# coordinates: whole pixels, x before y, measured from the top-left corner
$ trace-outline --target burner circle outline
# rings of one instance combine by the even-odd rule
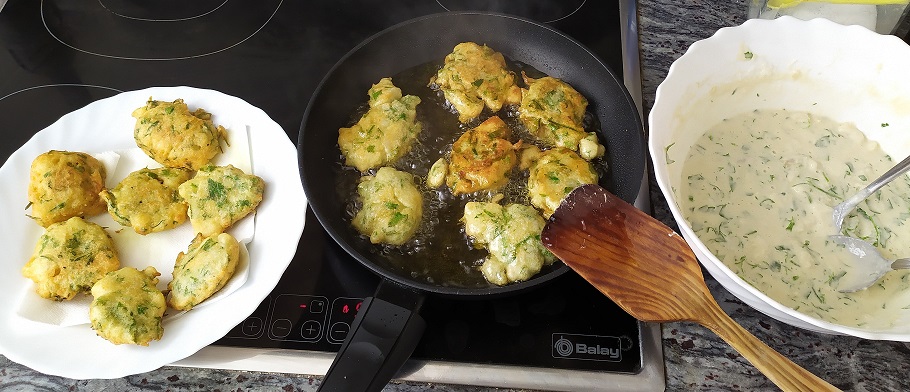
[[[98,0],[99,4],[106,10],[112,14],[122,18],[136,20],[140,21],[161,22],[167,22],[184,21],[193,19],[205,16],[216,11],[226,4],[230,0],[225,0],[220,4],[216,7],[212,9],[201,14],[188,17],[181,18],[167,19],[155,19],[135,17],[130,16],[122,14],[115,12],[104,4],[104,0]]]
[[[280,0],[275,9],[266,21],[248,36],[237,42],[226,47],[206,53],[194,55],[165,58],[158,58],[150,57],[146,58],[138,57],[119,56],[93,52],[76,47],[64,41],[52,32],[45,18],[44,6],[45,0],[41,0],[41,20],[47,32],[56,40],[65,46],[82,53],[108,58],[122,60],[145,61],[159,61],[182,60],[204,57],[222,52],[238,46],[251,38],[264,28],[275,16],[283,3],[284,0]]]
[[[93,85],[88,84],[68,83],[62,83],[60,84],[48,84],[29,87],[21,89],[0,97],[0,101],[20,93],[41,88],[52,87],[88,87],[104,89],[112,91],[123,94],[124,90],[114,88],[105,86]]]
[[[583,0],[576,9],[571,12],[567,14],[552,20],[540,21],[542,23],[553,23],[567,18],[573,15],[579,11],[585,4],[588,0]],[[444,5],[442,0],[436,0],[437,4],[447,11],[451,12],[452,11],[458,11],[450,9]]]

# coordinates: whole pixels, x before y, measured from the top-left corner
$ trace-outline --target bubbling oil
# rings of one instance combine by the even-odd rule
[[[471,201],[490,201],[501,195],[500,205],[515,203],[530,205],[527,189],[528,171],[515,167],[509,174],[510,181],[501,189],[464,195],[453,195],[445,184],[437,189],[429,188],[424,181],[432,164],[442,157],[448,159],[452,144],[467,130],[474,128],[491,116],[498,115],[513,131],[509,142],[516,143],[520,140],[527,145],[533,144],[534,138],[518,119],[518,106],[508,105],[496,114],[485,108],[481,116],[465,124],[458,122],[457,114],[441,93],[428,86],[428,81],[443,66],[442,59],[412,67],[392,76],[393,84],[401,89],[403,95],[416,95],[422,99],[417,108],[417,120],[421,122],[423,128],[411,150],[392,167],[413,174],[424,201],[424,215],[419,229],[411,240],[400,246],[373,244],[349,226],[361,254],[366,255],[377,265],[418,282],[448,287],[475,288],[496,287],[484,278],[479,268],[488,252],[477,248],[465,233],[462,218],[465,204]],[[339,153],[335,169],[338,174],[337,195],[346,201],[345,208],[346,221],[351,221],[362,206],[356,193],[361,174],[356,169],[343,166],[344,157]],[[523,71],[535,79],[546,75],[521,62],[508,61],[510,69],[518,76]],[[598,158],[592,162],[603,184],[609,182],[610,174],[606,159]],[[584,124],[586,131],[600,133],[600,125],[596,116],[586,112]],[[348,126],[356,122],[368,108],[366,102],[355,112]],[[556,267],[544,267],[542,274]],[[607,145],[601,136],[600,144]],[[365,174],[374,175],[374,169]]]

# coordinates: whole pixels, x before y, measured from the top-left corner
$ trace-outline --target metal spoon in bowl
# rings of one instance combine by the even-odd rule
[[[833,221],[838,233],[841,233],[842,224],[845,217],[850,212],[861,202],[869,196],[885,185],[910,169],[910,156],[908,156],[877,179],[872,182],[867,186],[851,197],[834,207],[833,216]]]
[[[866,289],[884,276],[888,271],[899,269],[910,269],[910,258],[903,258],[892,261],[885,259],[873,245],[863,240],[852,237],[840,235],[832,235],[827,238],[838,244],[843,245],[854,257],[846,259],[848,272],[839,279],[838,291],[844,293],[854,292]]]

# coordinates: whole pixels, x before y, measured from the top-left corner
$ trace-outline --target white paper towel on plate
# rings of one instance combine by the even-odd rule
[[[134,267],[140,270],[152,265],[160,272],[158,289],[165,289],[172,278],[172,271],[178,254],[185,251],[196,234],[188,221],[171,230],[144,235],[137,234],[132,228],[121,226],[106,213],[88,219],[108,229],[117,249],[122,267]],[[88,310],[92,299],[90,295],[81,294],[69,301],[54,301],[43,298],[36,294],[34,283],[25,286],[18,302],[17,315],[29,320],[63,327],[89,323]],[[107,170],[106,187],[112,188],[130,173],[143,168],[154,168],[162,166],[151,159],[139,148],[124,149],[91,154],[103,162]],[[244,284],[247,279],[249,270],[249,256],[246,247],[253,239],[255,231],[255,214],[251,214],[235,224],[227,231],[241,243],[241,255],[235,274],[222,289],[196,307],[202,307],[226,297]],[[249,130],[247,124],[222,124],[227,130],[228,147],[212,161],[215,165],[223,166],[230,164],[246,173],[253,173],[249,140]],[[170,308],[165,317],[177,314]]]

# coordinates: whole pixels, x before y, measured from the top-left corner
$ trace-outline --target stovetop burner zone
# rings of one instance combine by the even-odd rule
[[[240,0],[217,2],[189,2],[191,8],[180,15],[171,10],[182,8],[175,5],[186,3],[178,1],[153,2],[122,2],[118,0],[105,0],[88,7],[77,7],[67,1],[41,0],[41,17],[47,32],[60,43],[80,52],[92,55],[124,60],[154,61],[183,60],[213,55],[238,46],[251,38],[271,21],[281,6],[284,0]]]

